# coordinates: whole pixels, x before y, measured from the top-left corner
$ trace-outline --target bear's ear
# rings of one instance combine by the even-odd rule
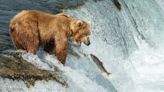
[[[87,24],[91,24],[91,21],[87,20],[88,19],[83,19],[85,23],[86,21]]]
[[[70,16],[63,13],[60,13],[56,15],[61,16],[69,17]]]
[[[83,21],[82,20],[78,20],[76,24],[77,24],[78,27],[81,27],[83,25]]]

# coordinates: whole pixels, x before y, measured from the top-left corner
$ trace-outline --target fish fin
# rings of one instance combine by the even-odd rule
[[[99,68],[96,68],[97,71],[102,72]]]
[[[112,75],[112,73],[108,72],[107,75],[109,77],[113,76]]]

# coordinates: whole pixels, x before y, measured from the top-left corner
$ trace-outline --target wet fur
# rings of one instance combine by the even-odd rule
[[[64,14],[63,13],[54,15],[55,14],[50,14],[35,10],[25,10],[19,13],[15,16],[13,18],[10,22],[10,26],[9,27],[11,37],[16,49],[20,49],[25,50],[31,53],[36,53],[40,46],[43,46],[45,51],[46,51],[51,54],[52,54],[53,49],[55,48],[55,53],[59,61],[61,61],[61,63],[65,64],[67,53],[68,39],[72,37],[75,38],[76,41],[82,41],[80,37],[76,38],[78,37],[75,36],[80,35],[80,36],[86,33],[88,34],[89,33],[88,24],[85,22],[82,24],[86,26],[81,26],[80,27],[72,23],[75,23],[80,20],[79,19],[71,18]],[[70,29],[73,28],[75,29]]]

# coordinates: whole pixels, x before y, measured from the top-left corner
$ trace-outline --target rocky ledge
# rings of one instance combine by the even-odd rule
[[[40,80],[44,80],[48,81],[49,80],[53,80],[61,84],[62,85],[67,87],[68,86],[66,82],[62,77],[62,71],[61,71],[56,67],[54,65],[54,71],[43,70],[38,68],[34,65],[30,63],[23,59],[21,54],[25,53],[23,52],[18,52],[4,51],[6,52],[1,52],[0,55],[0,77],[5,78],[6,78],[14,80],[20,80],[24,81],[24,82],[27,86],[28,87],[35,85],[35,82]]]

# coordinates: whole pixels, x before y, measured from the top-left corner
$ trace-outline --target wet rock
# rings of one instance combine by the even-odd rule
[[[0,55],[0,77],[5,78],[7,78],[15,80],[20,80],[24,81],[27,86],[28,87],[29,87],[35,84],[36,81],[41,80],[54,80],[62,85],[66,87],[68,86],[66,82],[62,77],[62,71],[61,71],[56,67],[54,65],[54,71],[42,70],[38,68],[34,65],[28,62],[22,58],[21,54],[26,53],[24,52],[18,52],[4,51],[6,52],[1,52]]]

